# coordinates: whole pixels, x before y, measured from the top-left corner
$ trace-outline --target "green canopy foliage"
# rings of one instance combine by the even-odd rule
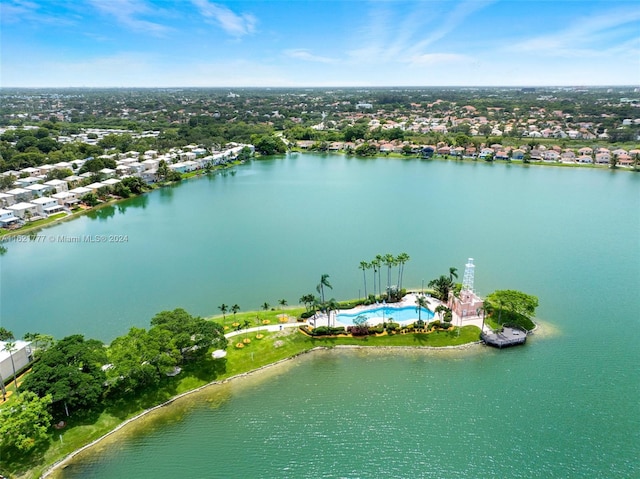
[[[64,338],[47,350],[42,352],[40,360],[33,365],[32,371],[25,379],[21,389],[33,392],[40,397],[51,396],[52,410],[58,413],[63,413],[65,403],[69,410],[82,409],[90,409],[100,404],[102,398],[103,384],[107,377],[100,367],[106,363],[106,353],[103,344],[97,340],[85,340],[82,335],[73,335]]]
[[[53,418],[48,410],[48,406],[51,402],[51,394],[40,397],[35,393],[27,391],[20,395],[12,406],[0,409],[0,448],[14,448],[20,451],[28,451],[47,440],[49,427]]]

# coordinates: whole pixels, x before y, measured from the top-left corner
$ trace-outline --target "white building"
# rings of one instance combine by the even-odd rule
[[[41,198],[37,198],[31,201],[32,204],[36,205],[37,213],[42,216],[46,216],[57,213],[64,210],[63,206],[59,204],[56,198],[43,197]]]
[[[16,340],[14,346],[15,350],[11,352],[4,350],[6,342],[0,341],[0,374],[3,381],[6,381],[13,378],[15,368],[16,375],[33,361],[33,356],[31,347],[31,343],[21,340]]]
[[[31,203],[22,202],[12,205],[8,206],[7,209],[13,211],[14,215],[19,218],[23,219],[37,215],[37,209],[36,205]]]
[[[18,218],[14,216],[14,212],[11,210],[4,209],[0,209],[0,227],[6,227],[18,222],[19,222],[19,218]]]
[[[58,193],[68,191],[68,184],[67,182],[63,180],[54,179],[44,183],[45,186],[48,186],[54,189]]]

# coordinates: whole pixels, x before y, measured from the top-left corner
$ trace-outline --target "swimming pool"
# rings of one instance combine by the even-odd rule
[[[392,306],[383,306],[355,313],[339,313],[336,317],[336,321],[347,326],[354,324],[354,319],[360,316],[366,317],[368,325],[373,325],[385,322],[391,321],[399,323],[406,323],[418,320],[418,312],[415,306],[394,307]],[[430,321],[434,316],[433,312],[425,308],[421,308],[421,319],[424,321]]]

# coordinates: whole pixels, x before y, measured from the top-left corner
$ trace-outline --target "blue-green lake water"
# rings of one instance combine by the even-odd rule
[[[235,174],[192,180],[42,231],[46,242],[5,243],[9,251],[1,257],[0,310],[2,325],[15,332],[38,331],[60,336],[79,332],[108,341],[133,325],[145,326],[156,311],[180,306],[199,315],[217,314],[217,304],[238,304],[246,311],[285,297],[291,305],[303,294],[313,292],[321,273],[329,273],[335,298],[356,297],[364,292],[359,262],[379,254],[407,252],[411,257],[405,268],[404,285],[418,287],[455,266],[461,272],[468,256],[476,259],[476,289],[482,294],[507,287],[538,295],[543,328],[523,347],[500,351],[479,347],[455,352],[326,352],[309,355],[271,373],[208,391],[145,425],[136,426],[106,447],[82,457],[65,471],[65,477],[155,477],[166,475],[201,477],[639,477],[637,453],[640,448],[640,335],[640,175],[619,171],[387,159],[360,160],[334,156],[301,155],[257,161],[238,167]],[[129,242],[104,244],[49,241],[49,237],[85,235],[126,235]]]

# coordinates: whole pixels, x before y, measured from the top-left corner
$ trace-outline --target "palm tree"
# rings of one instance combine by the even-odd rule
[[[220,309],[223,315],[223,319],[225,319],[225,315],[228,309],[228,306],[224,303],[219,306],[218,305],[218,309]]]
[[[399,290],[402,290],[402,286],[404,269],[404,264],[409,261],[410,257],[407,253],[403,252],[398,255],[396,259],[399,265],[399,267],[398,271],[399,275],[398,286]]]
[[[2,350],[9,352],[10,357],[13,371],[13,376],[16,393],[17,394],[19,394],[18,390],[17,379],[14,361],[13,358],[12,353],[17,350],[15,346],[15,342],[13,341],[7,341],[4,346]]]
[[[443,318],[443,314],[441,313],[445,313],[450,309],[445,306],[441,304],[442,305],[438,305],[435,309],[435,313],[439,315],[441,321]]]
[[[238,304],[234,304],[231,308],[231,310],[234,316],[234,321],[235,319],[236,313],[239,312],[240,308],[240,306]]]
[[[332,298],[325,303],[324,304],[324,309],[327,316],[328,322],[328,326],[331,326],[331,312],[339,309],[338,304],[334,298]],[[334,327],[335,325],[335,317],[334,319]]]
[[[383,261],[386,266],[387,266],[388,270],[387,275],[387,296],[388,298],[390,294],[391,284],[391,268],[396,264],[396,260],[394,256],[391,254],[387,254],[383,257]]]
[[[371,267],[370,263],[369,263],[365,261],[361,261],[360,264],[360,270],[361,268],[363,272],[364,288],[364,297],[367,298],[367,293],[366,274],[366,270],[370,268]]]
[[[263,310],[268,311],[270,308],[270,304],[268,302],[264,302],[261,307],[262,307]]]
[[[423,322],[421,318],[421,309],[423,308],[427,308],[429,304],[425,296],[419,294],[416,298],[416,311],[418,312],[419,316],[418,323],[420,328],[422,328],[423,324]]]
[[[285,299],[282,299],[278,300],[279,305],[282,307],[288,306],[287,305],[287,300]]]
[[[373,259],[370,263],[370,265],[373,270],[373,280],[374,298],[376,294],[376,274],[380,265],[379,261],[377,259]]]
[[[328,274],[322,274],[321,277],[320,282],[317,286],[316,288],[317,292],[321,294],[321,302],[323,303],[325,302],[324,295],[324,288],[325,286],[332,290],[332,287],[328,280],[329,276]]]
[[[314,302],[315,296],[312,294],[304,294],[299,300],[300,302],[304,304],[307,311],[309,311],[311,307],[311,306]]]
[[[453,283],[450,277],[442,275],[438,278],[433,280],[428,283],[428,287],[434,289],[434,295],[439,299],[444,302],[448,301],[450,292],[453,288]]]
[[[376,255],[375,259],[377,268],[378,276],[378,287],[379,293],[381,296],[381,266],[383,262],[383,257],[380,255]]]
[[[452,284],[454,276],[457,280],[458,279],[457,268],[453,267],[450,267],[449,270],[449,278],[451,282]]]

